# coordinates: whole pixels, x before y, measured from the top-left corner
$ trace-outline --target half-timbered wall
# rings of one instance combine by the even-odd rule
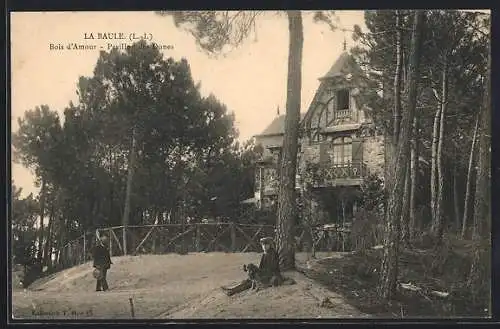
[[[306,133],[305,136],[311,144],[318,143],[326,138],[321,134],[321,130],[327,127],[340,126],[345,124],[360,123],[364,123],[365,117],[359,107],[355,96],[358,92],[358,88],[353,83],[342,78],[338,78],[334,80],[323,81],[317,91],[310,108],[310,113],[305,117],[303,129]]]

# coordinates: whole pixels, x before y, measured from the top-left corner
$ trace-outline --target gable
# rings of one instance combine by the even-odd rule
[[[352,124],[363,122],[366,117],[362,108],[357,103],[358,99],[354,96],[359,93],[359,89],[364,83],[362,77],[364,77],[364,73],[351,55],[346,52],[343,52],[327,73],[326,75],[319,79],[320,84],[301,124],[301,128],[309,132],[309,137],[312,138],[311,130],[316,130],[338,125]]]
[[[327,80],[321,83],[307,111],[302,123],[302,127],[307,129],[313,122],[314,127],[321,119],[324,126],[331,125],[335,115],[335,111],[339,110],[339,106],[348,106],[345,108],[353,111],[357,111],[357,105],[353,98],[353,92],[356,88],[354,84],[348,81],[337,81],[335,82]],[[348,95],[343,95],[344,91],[348,91]],[[344,103],[347,105],[340,105]]]

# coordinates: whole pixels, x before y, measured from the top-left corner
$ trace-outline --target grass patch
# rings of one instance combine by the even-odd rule
[[[368,249],[351,253],[339,259],[328,259],[318,260],[305,274],[326,286],[331,290],[343,294],[350,303],[361,311],[379,317],[396,317],[400,318],[415,317],[490,317],[490,289],[491,285],[490,256],[490,246],[488,241],[483,241],[477,249],[470,241],[464,241],[454,237],[446,237],[442,248],[438,252],[429,246],[422,243],[414,243],[412,249],[403,249],[400,254],[398,280],[400,284],[409,284],[413,287],[419,287],[416,291],[404,289],[399,284],[397,294],[392,302],[382,301],[377,290],[379,282],[379,274],[382,255],[382,249]],[[470,285],[467,284],[473,255],[478,248],[479,252],[479,257],[478,279]],[[436,296],[433,291],[448,293],[446,297]]]

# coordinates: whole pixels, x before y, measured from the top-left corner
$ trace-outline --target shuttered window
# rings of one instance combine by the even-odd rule
[[[352,162],[355,163],[361,163],[363,160],[363,146],[362,139],[357,138],[352,140]]]

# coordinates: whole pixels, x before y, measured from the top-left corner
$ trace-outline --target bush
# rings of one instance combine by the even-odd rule
[[[40,260],[36,259],[32,259],[32,260],[29,264],[24,264],[24,269],[23,274],[21,280],[21,282],[24,288],[27,288],[29,285],[42,276],[43,272],[42,271],[42,263]]]
[[[369,211],[373,211],[382,214],[383,212],[385,201],[385,192],[383,180],[378,176],[373,174],[363,179],[361,186],[361,205],[365,210]]]
[[[379,213],[380,212],[367,210],[362,209],[356,213],[351,229],[351,238],[353,245],[353,250],[362,250],[376,245],[382,242],[383,236],[383,219]]]
[[[12,240],[12,254],[14,263],[23,265],[32,263],[35,258],[36,253],[35,240],[34,233],[30,232],[20,232],[19,237]]]

